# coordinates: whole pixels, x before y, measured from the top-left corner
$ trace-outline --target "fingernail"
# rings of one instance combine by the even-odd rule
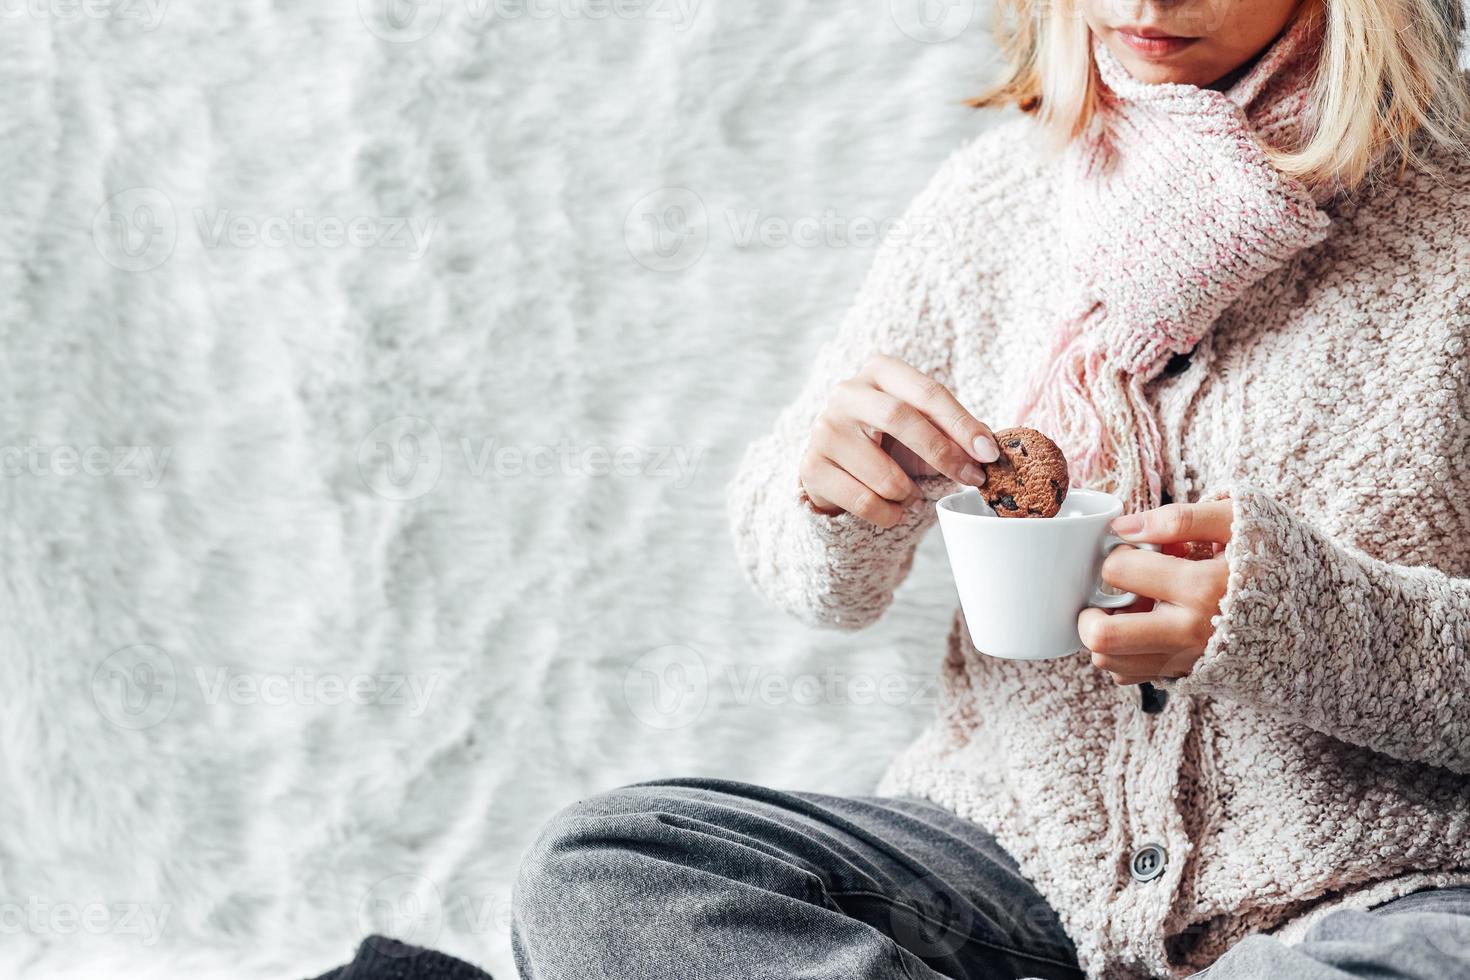
[[[922,510],[926,502],[925,498],[921,495],[912,498],[906,502],[905,507],[912,511],[918,511]]]
[[[1144,527],[1144,520],[1141,514],[1127,514],[1119,517],[1112,522],[1112,531],[1119,536],[1127,536],[1141,533]]]
[[[960,470],[960,475],[962,482],[978,487],[983,486],[987,478],[986,473],[978,466],[974,464],[967,464]]]
[[[1000,454],[998,446],[994,440],[985,436],[978,436],[973,443],[973,451],[976,458],[983,463],[993,462],[998,459]]]

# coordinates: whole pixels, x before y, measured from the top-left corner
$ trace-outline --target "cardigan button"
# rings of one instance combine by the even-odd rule
[[[1173,354],[1163,367],[1162,372],[1164,377],[1172,378],[1184,373],[1190,366],[1193,353],[1193,348],[1187,351]]]
[[[1150,881],[1160,876],[1164,871],[1167,861],[1167,852],[1161,845],[1152,843],[1144,845],[1135,851],[1130,862],[1130,875],[1135,881],[1142,882]]]
[[[1168,692],[1146,682],[1139,685],[1140,708],[1145,714],[1156,714],[1162,712],[1167,702]]]

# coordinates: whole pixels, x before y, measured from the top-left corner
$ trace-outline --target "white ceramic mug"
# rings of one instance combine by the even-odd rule
[[[977,651],[997,657],[1021,660],[1045,660],[1067,656],[1084,648],[1077,630],[1077,617],[1087,605],[1105,609],[1124,608],[1137,600],[1136,595],[1103,592],[1100,576],[1103,560],[1115,548],[1126,543],[1108,530],[1111,523],[1124,510],[1120,498],[1103,492],[1071,488],[1060,512],[1053,519],[997,517],[978,491],[971,488],[942,498],[937,505],[939,521],[967,627]]]

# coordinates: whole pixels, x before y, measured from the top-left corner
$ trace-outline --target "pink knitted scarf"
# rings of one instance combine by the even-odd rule
[[[1052,436],[1069,456],[1075,484],[1116,492],[1130,512],[1160,504],[1164,456],[1160,426],[1144,389],[1174,354],[1191,351],[1218,318],[1245,291],[1325,237],[1331,221],[1316,205],[1332,196],[1333,188],[1310,188],[1282,174],[1270,162],[1259,141],[1283,145],[1300,134],[1321,38],[1318,22],[1303,19],[1288,29],[1241,79],[1224,92],[1177,84],[1150,85],[1135,81],[1099,41],[1094,40],[1094,55],[1102,83],[1103,107],[1092,126],[1065,153],[1063,204],[1068,216],[1069,287],[1073,292],[1046,364],[1032,379],[1017,417]]]

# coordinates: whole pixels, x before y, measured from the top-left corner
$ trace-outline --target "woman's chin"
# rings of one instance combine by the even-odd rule
[[[1178,84],[1208,87],[1228,73],[1228,69],[1223,71],[1219,65],[1206,62],[1199,57],[1189,58],[1194,52],[1186,51],[1175,57],[1144,57],[1126,47],[1109,45],[1110,51],[1133,78],[1145,84]]]

